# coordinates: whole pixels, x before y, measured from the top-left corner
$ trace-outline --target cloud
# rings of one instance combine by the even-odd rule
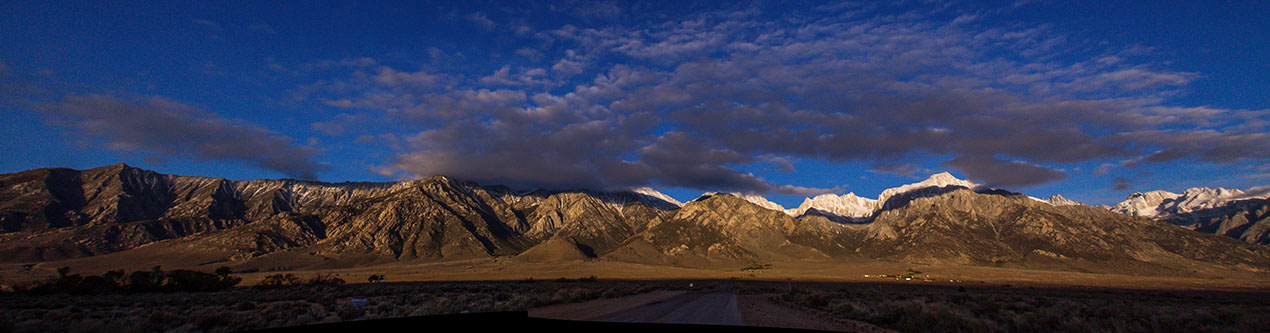
[[[495,28],[496,24],[491,20],[483,13],[478,12],[470,14],[466,18],[467,20],[487,30],[491,30]]]
[[[764,155],[759,157],[767,163],[774,167],[779,171],[785,173],[792,173],[797,172],[794,163],[788,158],[780,156]]]
[[[1095,175],[1104,175],[1109,173],[1112,167],[1117,165],[1113,163],[1103,163],[1098,166],[1091,171]]]
[[[1270,185],[1265,186],[1258,186],[1252,187],[1244,191],[1244,194],[1234,199],[1239,200],[1239,199],[1256,198],[1263,198],[1270,197]]]
[[[480,181],[557,187],[676,186],[734,192],[798,192],[739,170],[771,161],[767,156],[843,163],[888,161],[935,156],[952,156],[945,164],[995,186],[1029,186],[1066,178],[1059,164],[1141,158],[1141,163],[1160,163],[1188,157],[1218,163],[1270,158],[1270,111],[1170,105],[1166,98],[1189,86],[1199,74],[1169,70],[1163,63],[1137,62],[1151,52],[1143,47],[1118,48],[1070,37],[1052,27],[991,26],[993,11],[969,11],[959,25],[921,10],[895,13],[883,6],[824,8],[844,15],[809,16],[799,12],[767,12],[745,6],[614,25],[534,29],[533,39],[549,46],[522,53],[524,63],[476,74],[438,67],[412,72],[384,66],[374,75],[352,70],[343,84],[331,84],[322,99],[336,106],[380,111],[409,127],[411,140],[383,168],[386,172],[419,175],[445,174]],[[913,173],[897,166],[878,165],[874,172]],[[533,68],[518,76],[515,68]]]
[[[330,167],[313,160],[320,152],[313,148],[294,144],[292,139],[253,125],[220,117],[180,103],[157,97],[138,101],[132,101],[104,95],[73,95],[45,108],[54,122],[74,129],[85,136],[100,139],[100,144],[110,150],[144,152],[206,160],[219,160],[244,162],[263,169],[277,171],[291,177],[312,179]]]
[[[1133,179],[1118,176],[1113,178],[1113,189],[1117,191],[1122,191],[1129,190],[1132,186],[1134,182]]]
[[[874,165],[867,171],[874,173],[881,173],[901,176],[912,177],[915,175],[920,173],[925,174],[931,173],[931,170],[907,163],[879,163]]]
[[[214,30],[222,30],[222,26],[216,22],[204,19],[194,19],[192,22],[195,24]]]
[[[972,180],[983,182],[986,185],[996,187],[1020,187],[1036,185],[1066,179],[1066,174],[1061,171],[1021,161],[1010,161],[988,156],[960,156],[944,162],[942,166],[955,168],[961,170]]]

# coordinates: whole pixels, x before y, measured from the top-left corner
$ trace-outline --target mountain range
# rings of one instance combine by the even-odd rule
[[[888,189],[875,200],[850,194],[809,197],[798,208],[786,209],[759,196],[711,192],[685,204],[647,187],[627,191],[549,190],[521,191],[498,185],[483,185],[440,176],[408,181],[372,183],[330,183],[282,179],[238,181],[215,178],[168,175],[119,164],[85,170],[38,169],[0,175],[0,263],[23,264],[73,260],[103,260],[141,264],[178,261],[194,266],[215,264],[257,269],[354,266],[401,260],[435,261],[507,256],[531,262],[598,259],[692,267],[710,267],[774,261],[811,261],[840,262],[860,259],[935,264],[978,265],[1104,272],[1161,272],[1176,274],[1226,270],[1270,272],[1270,249],[1264,245],[1267,199],[1244,199],[1230,190],[1201,195],[1145,194],[1109,209],[1088,206],[1057,196],[1045,200],[982,186],[940,172],[921,182]],[[1259,232],[1260,238],[1225,237]]]

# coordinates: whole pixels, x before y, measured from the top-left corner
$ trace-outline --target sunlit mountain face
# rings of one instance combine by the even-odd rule
[[[792,210],[809,197],[826,194],[875,198],[883,189],[945,171],[969,181],[1045,199],[1057,193],[1081,203],[1113,205],[1136,192],[1159,190],[1179,193],[1193,187],[1247,189],[1267,183],[1270,142],[1265,87],[1270,72],[1258,51],[1267,48],[1263,4],[1050,3],[1022,1],[991,4],[767,3],[717,4],[588,2],[568,3],[395,3],[253,4],[230,8],[209,4],[10,3],[0,6],[0,85],[3,89],[5,172],[59,166],[86,169],[119,162],[167,173],[243,179],[292,178],[328,181],[388,181],[440,175],[523,190],[656,188],[683,202],[710,191],[759,195]]]

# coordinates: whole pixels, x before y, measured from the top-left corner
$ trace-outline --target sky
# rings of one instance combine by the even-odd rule
[[[706,191],[756,193],[789,208],[815,194],[851,192],[867,197],[944,170],[979,183],[1043,198],[1056,194],[1089,204],[1114,204],[1134,192],[1161,189],[1176,192],[1200,186],[1248,189],[1270,181],[1270,24],[1270,1],[1051,1],[768,2],[394,2],[279,1],[209,2],[7,1],[0,8],[0,173],[47,167],[89,168],[121,162],[164,173],[244,179],[292,178],[328,181],[388,181],[442,175],[481,183],[530,188],[607,190],[650,186],[686,202]]]

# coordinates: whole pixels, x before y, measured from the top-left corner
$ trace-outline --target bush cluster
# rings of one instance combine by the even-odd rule
[[[70,268],[64,267],[57,269],[58,277],[31,285],[16,285],[13,292],[37,294],[100,294],[130,292],[148,292],[171,291],[204,292],[225,290],[233,287],[241,282],[241,278],[231,275],[232,271],[226,267],[220,267],[212,273],[188,270],[163,271],[160,266],[155,266],[152,270],[127,273],[123,270],[113,270],[100,275],[83,276],[79,274],[71,274]]]
[[[275,274],[267,276],[255,287],[260,288],[276,288],[296,286],[338,286],[347,283],[342,279],[330,274],[318,274],[307,280],[303,280],[290,272],[285,274]]]

